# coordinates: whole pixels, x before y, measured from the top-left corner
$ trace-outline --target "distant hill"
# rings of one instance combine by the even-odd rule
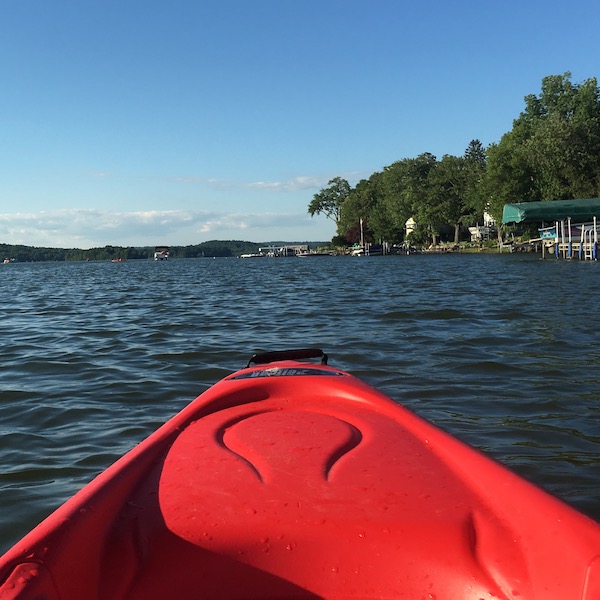
[[[0,260],[5,259],[18,262],[111,260],[119,258],[128,260],[143,259],[151,259],[154,252],[154,246],[138,247],[125,247],[108,245],[104,247],[84,250],[80,249],[66,249],[0,244]],[[258,243],[235,240],[212,240],[195,245],[181,246],[170,246],[170,255],[174,258],[229,257],[235,257],[241,254],[257,252],[260,247],[306,244],[312,247],[328,246],[329,242],[293,242],[277,241]]]

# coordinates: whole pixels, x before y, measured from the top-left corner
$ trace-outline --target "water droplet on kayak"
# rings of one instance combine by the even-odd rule
[[[358,537],[362,539],[366,538],[365,537],[365,533],[363,532],[359,532]]]

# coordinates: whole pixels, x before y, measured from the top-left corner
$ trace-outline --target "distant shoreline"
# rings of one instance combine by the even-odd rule
[[[0,261],[17,262],[35,262],[90,261],[152,259],[154,252],[155,246],[119,246],[109,245],[102,247],[86,249],[70,248],[54,248],[4,244],[0,244]],[[291,242],[265,242],[259,243],[237,240],[211,240],[194,245],[180,246],[170,246],[170,258],[236,257],[244,253],[257,252],[260,247],[266,247],[272,245],[291,245]],[[330,242],[301,242],[311,248],[328,245]]]

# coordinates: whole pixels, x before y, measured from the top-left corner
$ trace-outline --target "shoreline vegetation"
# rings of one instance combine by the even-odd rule
[[[15,262],[80,261],[87,261],[153,259],[155,246],[119,246],[109,245],[92,249],[33,247],[32,246],[0,244],[0,260]],[[180,246],[170,246],[169,254],[170,258],[236,257],[244,253],[258,252],[258,248],[270,245],[286,245],[286,242],[257,243],[237,240],[213,240],[194,245]],[[310,246],[327,244],[325,242],[312,242]]]
[[[69,249],[0,244],[0,262],[10,263],[17,262],[80,262],[103,261],[122,262],[130,260],[153,260],[154,247],[135,247],[109,246],[87,249]],[[297,243],[283,242],[258,243],[235,240],[226,241],[214,240],[195,245],[170,247],[170,259],[197,258],[213,258],[222,257],[237,258],[242,254],[258,253],[260,248],[293,246]],[[466,242],[455,244],[449,242],[423,248],[412,248],[408,251],[404,246],[391,247],[388,253],[392,255],[465,253],[480,254],[498,253],[504,250],[530,252],[538,250],[532,244],[516,242],[503,248],[495,241],[491,240],[483,243],[472,243]],[[303,242],[312,251],[326,251],[332,255],[351,255],[351,247],[333,247],[329,242]]]
[[[523,242],[538,237],[537,228],[542,223],[503,224],[503,209],[506,204],[596,198],[600,197],[600,89],[595,77],[579,83],[572,83],[570,72],[543,78],[539,95],[530,94],[524,97],[525,107],[513,122],[513,128],[486,148],[477,138],[471,141],[462,156],[444,155],[441,159],[428,152],[393,162],[352,187],[343,177],[334,177],[309,203],[307,213],[324,215],[336,224],[336,235],[332,242],[337,246],[358,243],[385,242],[392,245],[408,244],[427,248],[445,242],[462,245],[470,229],[485,230],[483,239],[495,234],[500,249],[509,238],[512,242],[520,235]]]

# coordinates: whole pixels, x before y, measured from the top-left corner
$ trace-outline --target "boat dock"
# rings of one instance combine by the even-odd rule
[[[530,241],[541,242],[542,250],[542,258],[549,256],[566,259],[597,260],[598,256],[600,205],[600,198],[559,200],[505,204],[503,210],[502,224],[537,223],[543,226],[538,230],[540,238]],[[555,223],[545,227],[544,223]]]
[[[571,219],[556,222],[553,226],[540,229],[540,237],[542,244],[542,259],[547,255],[565,259],[598,260],[599,248],[599,235],[597,219],[595,216],[592,222],[572,224]]]

